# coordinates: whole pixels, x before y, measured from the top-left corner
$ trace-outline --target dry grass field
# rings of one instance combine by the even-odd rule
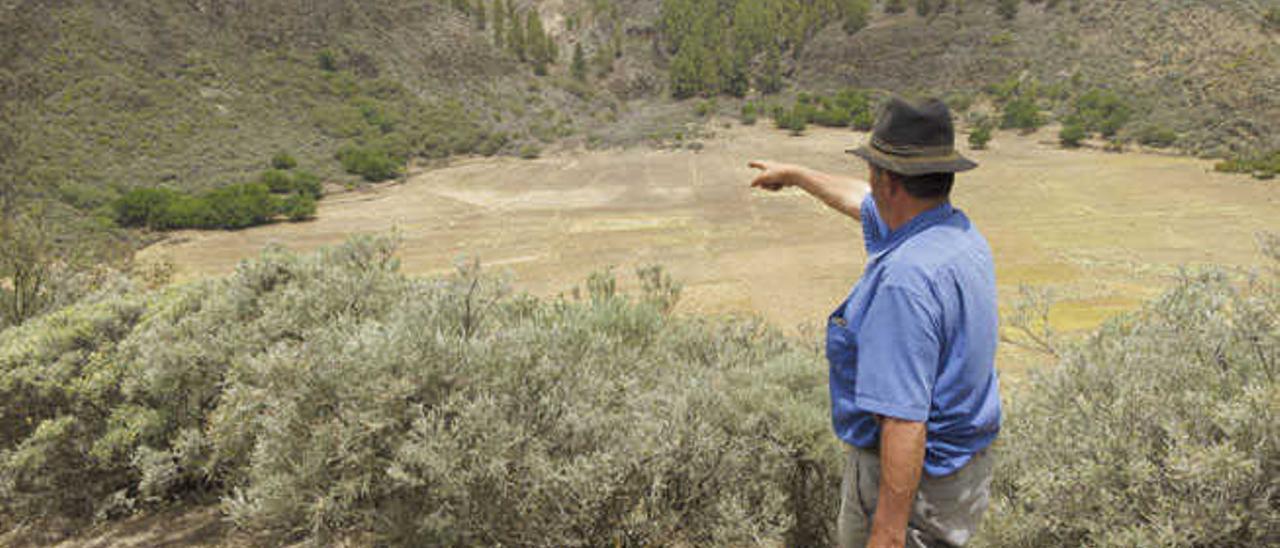
[[[795,190],[774,194],[750,191],[748,159],[765,158],[801,163],[825,170],[866,173],[863,163],[841,151],[865,140],[865,134],[815,129],[797,138],[763,126],[723,129],[699,151],[634,149],[597,152],[565,152],[535,160],[469,159],[410,177],[405,183],[334,196],[321,202],[318,219],[309,223],[275,225],[234,232],[183,232],[144,251],[143,257],[167,257],[177,265],[179,279],[223,274],[271,243],[302,251],[337,243],[354,234],[398,229],[403,237],[402,264],[407,273],[446,273],[460,256],[476,256],[490,269],[509,270],[516,288],[545,296],[568,292],[591,273],[613,266],[625,281],[636,266],[661,263],[686,285],[679,311],[688,313],[757,314],[788,330],[816,324],[840,300],[860,274],[864,260],[859,227]],[[1063,332],[1087,328],[1158,293],[1183,266],[1209,263],[1246,267],[1259,263],[1255,233],[1280,229],[1280,186],[1243,177],[1213,173],[1210,162],[1177,156],[1059,149],[1053,130],[1033,135],[999,134],[988,150],[970,152],[982,167],[959,178],[953,201],[973,218],[995,248],[1003,307],[1012,303],[1021,284],[1050,287],[1057,300],[1050,321]],[[1001,357],[1002,369],[1019,369],[1034,358],[1009,347]]]

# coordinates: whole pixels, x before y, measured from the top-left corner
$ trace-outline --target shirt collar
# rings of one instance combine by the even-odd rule
[[[877,261],[883,256],[894,249],[914,235],[949,218],[954,213],[954,208],[950,202],[943,202],[942,204],[920,213],[903,225],[894,230],[889,231],[887,235],[870,250],[869,263]]]

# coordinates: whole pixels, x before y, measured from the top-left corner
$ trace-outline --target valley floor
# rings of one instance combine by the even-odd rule
[[[543,296],[567,293],[591,273],[613,266],[624,281],[638,265],[661,264],[685,285],[680,312],[710,314],[757,314],[786,329],[813,329],[859,277],[865,258],[858,224],[829,211],[797,190],[773,194],[749,190],[750,159],[763,158],[806,164],[823,170],[865,173],[864,163],[842,151],[864,142],[866,134],[814,128],[797,138],[763,125],[722,129],[698,151],[639,148],[558,154],[535,160],[476,158],[417,174],[402,183],[324,199],[315,222],[275,225],[234,232],[184,232],[143,251],[142,257],[166,257],[176,263],[179,279],[222,274],[271,243],[302,251],[341,242],[351,234],[399,230],[403,239],[401,259],[406,272],[427,275],[449,272],[460,256],[479,257],[488,269],[510,270],[515,288]],[[965,151],[982,166],[959,177],[953,199],[990,239],[996,255],[1002,307],[1009,308],[1022,284],[1052,288],[1056,301],[1050,320],[1061,331],[1088,329],[1158,293],[1182,267],[1212,263],[1243,268],[1260,263],[1255,234],[1280,227],[1280,186],[1246,177],[1214,173],[1211,162],[1178,156],[1060,149],[1051,129],[1030,136],[1000,132],[987,151]],[[1000,368],[1018,370],[1037,360],[1035,356],[1004,344]]]

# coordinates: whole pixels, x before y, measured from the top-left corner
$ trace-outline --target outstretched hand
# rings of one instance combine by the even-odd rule
[[[775,192],[794,184],[794,166],[776,162],[761,160],[749,161],[749,167],[762,171],[751,181],[751,187],[764,189]]]

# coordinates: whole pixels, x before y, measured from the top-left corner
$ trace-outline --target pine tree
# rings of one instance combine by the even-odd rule
[[[670,68],[672,92],[673,96],[678,99],[685,99],[698,94],[702,89],[702,82],[700,72],[700,65],[703,61],[703,56],[700,44],[695,40],[688,40],[685,46],[681,48],[673,60]]]
[[[760,92],[766,94],[771,94],[778,93],[783,87],[780,53],[774,48],[770,48],[766,55],[764,64],[758,76],[756,85]]]
[[[525,38],[526,48],[529,58],[536,63],[541,63],[546,64],[549,60],[550,49],[548,46],[548,38],[544,32],[540,16],[535,10],[530,10],[526,15],[525,26],[526,24]]]
[[[853,34],[864,28],[867,24],[870,10],[870,2],[867,0],[844,0],[843,10],[844,10],[843,30],[848,34]]]
[[[508,34],[508,42],[509,48],[521,62],[526,60],[526,42],[524,34],[524,25],[518,13],[513,16],[509,17]]]
[[[494,0],[493,9],[493,25],[494,41],[495,47],[500,49],[504,48],[504,39],[506,31],[505,20],[504,21],[505,10],[503,6],[503,0]]]
[[[997,7],[997,13],[1007,20],[1014,20],[1017,16],[1019,10],[1020,0],[999,0]]]
[[[587,81],[587,65],[584,52],[580,42],[575,45],[570,69],[574,78],[580,81]]]

